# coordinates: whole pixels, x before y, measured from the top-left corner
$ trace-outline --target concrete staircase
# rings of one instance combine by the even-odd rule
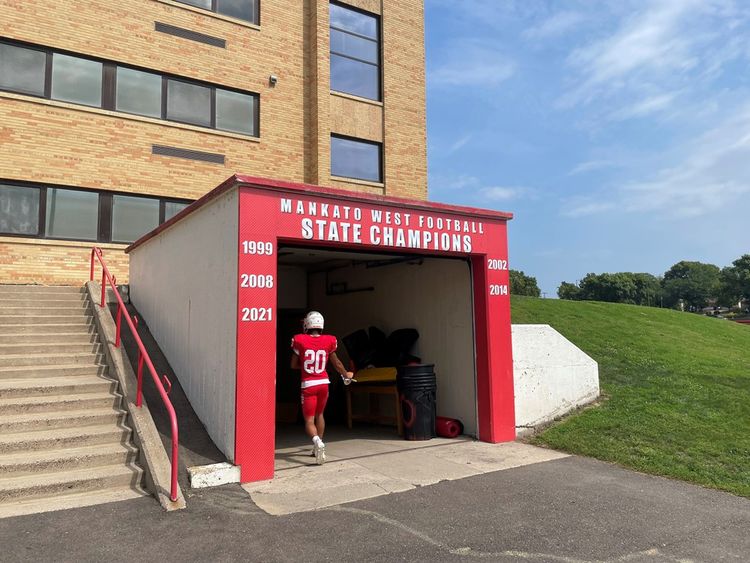
[[[83,506],[143,496],[147,494],[142,488],[143,470],[134,464],[138,451],[132,444],[131,431],[126,425],[117,383],[108,377],[108,371],[90,311],[91,304],[82,288],[0,285],[0,517]]]

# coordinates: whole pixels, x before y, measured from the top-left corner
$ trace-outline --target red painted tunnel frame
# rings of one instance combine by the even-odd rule
[[[473,280],[477,392],[478,431],[480,440],[493,443],[514,440],[515,426],[507,245],[507,222],[512,216],[506,213],[355,193],[306,185],[235,176],[207,195],[212,199],[235,185],[239,190],[238,288],[235,464],[241,466],[241,482],[273,478],[275,439],[275,365],[276,351],[277,255],[279,244],[310,245],[362,252],[381,251],[438,256],[458,256],[470,259]]]

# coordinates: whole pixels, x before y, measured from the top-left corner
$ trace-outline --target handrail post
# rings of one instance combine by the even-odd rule
[[[144,359],[142,354],[139,350],[138,358],[137,381],[137,387],[136,406],[141,408],[142,404],[142,393],[143,377],[142,375]]]
[[[118,348],[120,347],[121,337],[121,324],[122,308],[118,302],[118,306],[116,320],[116,332],[115,347]]]
[[[106,272],[103,267],[102,275],[101,292],[101,302],[100,307],[104,307],[105,303],[106,281]]]
[[[93,247],[91,252],[90,259],[90,281],[94,281],[94,257],[95,251]]]

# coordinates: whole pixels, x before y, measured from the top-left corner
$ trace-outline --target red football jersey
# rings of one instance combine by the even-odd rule
[[[326,368],[330,354],[336,351],[337,347],[337,341],[335,337],[331,335],[323,335],[315,336],[308,334],[296,334],[292,340],[292,349],[299,357],[301,368],[302,387],[306,386],[304,382],[324,379],[328,382]]]

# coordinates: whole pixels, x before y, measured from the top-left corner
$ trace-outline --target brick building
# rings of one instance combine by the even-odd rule
[[[423,0],[139,0],[71,2],[60,0],[0,0],[0,283],[80,284],[88,275],[88,254],[93,244],[105,249],[109,263],[121,282],[128,277],[124,247],[236,172],[386,195],[423,199],[427,198]]]

